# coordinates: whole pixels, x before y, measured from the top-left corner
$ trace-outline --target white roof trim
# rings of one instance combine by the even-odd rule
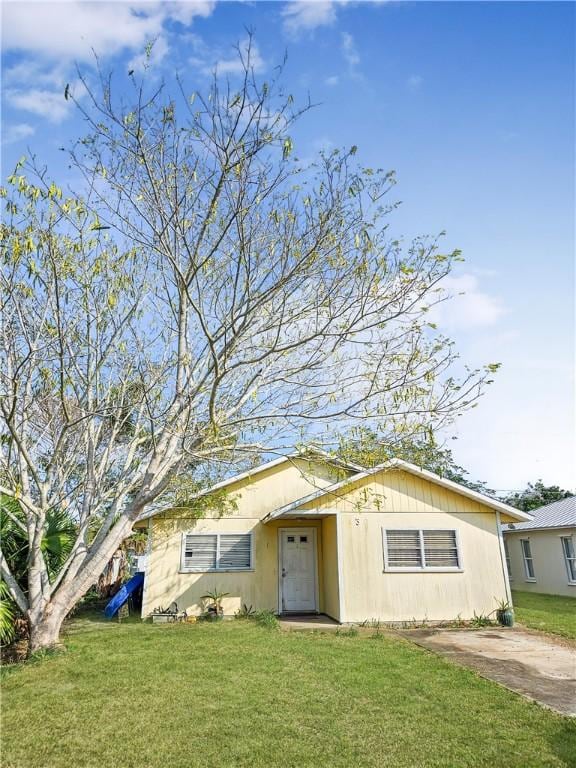
[[[516,533],[520,534],[526,532],[541,532],[563,530],[571,530],[575,529],[575,525],[570,523],[548,526],[538,526],[516,527],[509,527],[515,525],[512,523],[504,523],[502,527],[503,535]]]
[[[286,455],[280,457],[265,463],[239,474],[219,482],[208,488],[190,497],[194,499],[203,497],[211,493],[258,474],[286,462],[292,461],[296,459],[305,460],[311,458],[315,455],[323,458],[332,464],[357,472],[364,469],[359,465],[344,461],[330,455],[318,449],[311,448],[304,451]],[[168,507],[145,513],[138,518],[136,522],[152,517],[165,511]]]
[[[322,496],[334,492],[347,485],[357,482],[386,469],[400,469],[410,473],[472,499],[496,511],[502,512],[509,516],[521,521],[530,521],[533,517],[504,503],[468,488],[453,481],[443,478],[436,474],[400,459],[392,459],[369,470],[365,470],[337,483],[315,492],[292,503],[273,511],[263,518],[263,522],[277,519]]]

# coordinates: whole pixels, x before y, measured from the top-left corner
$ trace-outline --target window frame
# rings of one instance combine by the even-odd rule
[[[569,535],[567,536],[560,536],[561,545],[568,579],[568,584],[572,585],[576,585],[576,548],[573,535]],[[569,541],[571,545],[573,554],[569,557],[566,551],[565,541]],[[572,575],[572,571],[570,567],[570,560],[573,564],[574,576]]]
[[[382,540],[384,560],[384,572],[393,573],[460,573],[464,572],[461,546],[459,532],[458,528],[436,527],[419,528],[406,526],[405,527],[391,528],[382,527]],[[389,565],[388,546],[387,535],[388,531],[392,532],[405,531],[417,531],[419,535],[420,554],[421,558],[422,566],[397,567]],[[456,553],[458,561],[458,566],[426,566],[424,539],[424,531],[449,531],[455,534]]]
[[[510,552],[509,543],[506,537],[503,537],[504,551],[507,570],[508,576],[509,581],[513,581]]]
[[[255,570],[254,551],[254,536],[252,531],[237,532],[235,531],[187,531],[182,533],[179,570],[180,573],[241,573],[252,572]],[[249,536],[250,542],[250,565],[246,568],[221,568],[217,566],[220,560],[220,536]],[[216,536],[216,558],[215,556],[216,567],[210,568],[200,568],[185,566],[185,560],[186,536]]]
[[[520,538],[520,543],[522,555],[524,569],[525,579],[526,582],[535,583],[537,580],[535,575],[534,558],[531,547],[531,542],[529,537],[527,538]],[[530,554],[527,558],[526,554],[524,544],[528,544]],[[530,561],[532,570],[532,575],[530,575],[528,567],[528,561]]]

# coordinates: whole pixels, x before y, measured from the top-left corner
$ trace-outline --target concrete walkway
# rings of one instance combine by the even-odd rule
[[[281,628],[285,630],[336,630],[340,626],[338,622],[323,614],[284,614],[279,617]]]
[[[437,630],[433,629],[399,630],[399,634],[422,647],[445,656],[451,660],[475,670],[481,675],[499,683],[562,714],[576,716],[576,648],[569,644],[517,628],[511,629],[491,628],[483,630]]]

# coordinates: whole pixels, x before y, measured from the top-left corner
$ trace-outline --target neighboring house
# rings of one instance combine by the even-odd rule
[[[576,597],[576,497],[571,497],[547,505],[531,511],[533,517],[527,522],[504,525],[503,532],[512,589]]]
[[[342,623],[376,619],[386,622],[437,621],[487,614],[496,609],[496,601],[510,597],[500,523],[526,521],[529,515],[401,460],[393,460],[370,471],[315,456],[296,455],[278,459],[218,484],[201,495],[227,492],[235,501],[235,509],[221,517],[213,513],[198,519],[187,509],[164,510],[148,516],[149,548],[143,599],[143,617],[176,601],[179,609],[198,614],[202,611],[202,596],[213,588],[229,594],[223,601],[225,614],[232,615],[243,604],[280,613],[322,612]]]

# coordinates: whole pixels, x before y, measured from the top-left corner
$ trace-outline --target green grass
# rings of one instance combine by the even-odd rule
[[[66,638],[69,651],[5,671],[3,686],[2,768],[201,768],[322,768],[384,767],[397,768],[448,768],[570,766],[576,764],[576,724],[401,639],[385,635],[342,636],[332,633],[275,631],[248,621],[159,626],[84,620],[74,621]]]
[[[576,598],[525,592],[513,591],[513,597],[514,611],[517,622],[527,627],[563,636],[569,638],[576,639]]]

